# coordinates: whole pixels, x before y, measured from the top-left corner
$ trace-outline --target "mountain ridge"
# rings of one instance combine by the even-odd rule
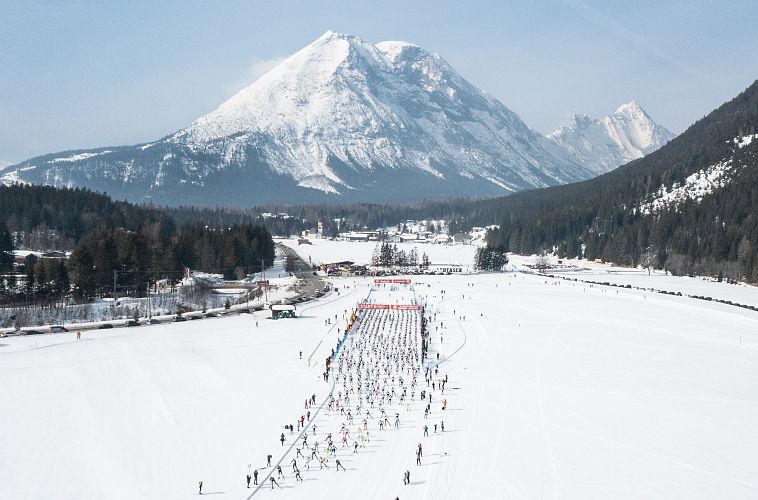
[[[226,203],[248,206],[269,202],[370,201],[390,202],[450,196],[488,197],[582,180],[597,175],[597,168],[585,166],[579,156],[527,126],[513,111],[460,76],[441,56],[409,42],[389,41],[372,44],[352,35],[328,31],[214,109],[184,128],[156,141],[139,145],[73,151],[36,157],[0,172],[3,181],[86,187],[133,201],[151,201],[171,205],[183,204],[214,205]]]
[[[585,165],[598,174],[604,173],[618,166],[640,158],[656,150],[675,137],[673,133],[654,122],[640,105],[631,100],[618,107],[614,112],[599,119],[593,119],[583,114],[574,114],[569,122],[546,136],[560,145]]]

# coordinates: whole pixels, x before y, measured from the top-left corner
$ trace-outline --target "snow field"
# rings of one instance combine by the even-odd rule
[[[260,488],[254,498],[396,498],[407,499],[510,498],[602,499],[613,498],[682,499],[753,499],[758,491],[758,313],[703,301],[510,273],[474,275],[413,277],[416,298],[429,304],[432,362],[440,353],[440,373],[450,377],[444,394],[450,405],[442,412],[440,393],[435,392],[429,423],[445,422],[445,432],[423,437],[423,404],[417,401],[401,411],[400,429],[372,430],[366,448],[353,457],[351,448],[342,449],[338,432],[344,419],[339,413],[323,411],[314,419],[320,443],[329,428],[346,472],[307,470],[298,458],[304,481],[296,484],[289,463],[296,452],[284,453],[295,440],[287,431],[285,447],[277,441],[284,425],[304,414],[303,400],[315,392],[320,405],[333,385],[322,380],[323,361],[337,341],[334,320],[369,294],[369,278],[334,279],[340,292],[300,307],[298,320],[260,320],[258,329],[250,315],[134,329],[86,333],[81,341],[63,335],[2,339],[0,347],[0,423],[6,431],[0,435],[0,482],[8,498],[195,498],[197,481],[204,480],[204,491],[220,498],[249,498],[255,490],[243,487],[248,464],[261,469],[269,452],[288,475],[280,489]],[[371,301],[407,301],[407,291],[371,291]],[[422,466],[414,465],[417,443],[424,444]],[[411,486],[401,484],[404,470],[411,471]]]
[[[451,326],[465,330],[466,345],[450,362],[450,378],[462,379],[463,391],[459,462],[448,498],[743,498],[752,498],[758,491],[755,446],[758,442],[758,377],[758,314],[663,296],[642,298],[630,292],[613,293],[530,276],[481,275],[476,281],[464,276],[437,282],[455,293],[442,307],[447,313],[465,311],[466,320]],[[459,288],[467,279],[475,286]]]
[[[243,493],[247,465],[264,466],[266,454],[279,452],[277,439],[285,423],[294,424],[304,398],[314,392],[323,394],[325,388],[318,374],[307,367],[307,350],[328,332],[318,314],[335,314],[354,304],[356,290],[347,290],[337,298],[331,295],[300,309],[305,318],[294,322],[265,320],[263,313],[124,330],[84,332],[79,342],[73,334],[9,338],[0,343],[0,399],[0,424],[6,431],[0,435],[0,474],[8,498],[186,498],[195,492],[197,481],[205,480],[205,492]],[[304,360],[297,359],[302,348]]]
[[[692,295],[710,296],[743,304],[758,305],[758,287],[742,283],[738,284],[718,283],[709,278],[666,275],[664,271],[653,271],[649,277],[647,269],[637,268],[628,268],[591,262],[586,260],[562,259],[564,264],[576,266],[575,268],[551,269],[547,273],[573,278],[658,289]],[[370,263],[376,242],[347,242],[322,239],[313,239],[311,245],[298,245],[297,239],[285,239],[280,242],[296,250],[301,257],[307,261],[310,257],[314,264],[326,263],[349,259],[363,264]],[[442,264],[457,264],[473,269],[475,251],[477,247],[472,245],[444,245],[428,243],[398,243],[398,247],[408,252],[415,247],[419,255],[426,252],[433,265]],[[510,264],[516,270],[528,264],[535,264],[537,256],[525,256],[509,254]],[[559,259],[551,258],[554,264]]]

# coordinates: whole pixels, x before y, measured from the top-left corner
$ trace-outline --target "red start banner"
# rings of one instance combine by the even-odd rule
[[[409,284],[413,281],[410,279],[388,279],[376,278],[378,279],[374,279],[374,283],[377,284]]]
[[[382,304],[364,303],[359,305],[359,308],[363,310],[369,309],[390,310],[421,310],[421,305],[405,304]]]

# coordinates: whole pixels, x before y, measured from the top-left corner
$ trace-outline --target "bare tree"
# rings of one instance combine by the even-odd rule
[[[535,264],[538,270],[543,271],[553,266],[552,265],[551,261],[544,251],[537,257]]]

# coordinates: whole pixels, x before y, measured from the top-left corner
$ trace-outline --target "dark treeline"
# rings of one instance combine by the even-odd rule
[[[198,223],[217,229],[243,224],[262,225],[271,233],[278,236],[290,236],[315,227],[318,220],[323,220],[326,236],[335,236],[337,232],[393,226],[406,220],[430,219],[452,221],[452,230],[467,229],[472,223],[495,220],[494,209],[487,208],[485,200],[478,202],[470,200],[452,199],[441,201],[427,201],[395,206],[386,204],[302,205],[272,205],[248,209],[228,207],[209,208],[187,207],[157,207],[112,200],[105,194],[94,193],[85,189],[59,189],[47,186],[15,185],[0,187],[0,220],[4,220],[15,239],[17,248],[72,250],[81,236],[101,227],[137,228],[145,224],[159,223],[164,227]],[[276,214],[280,212],[289,214],[289,218],[264,218],[260,215],[266,212]]]
[[[666,269],[675,274],[702,274],[758,282],[758,165],[758,141],[739,149],[733,139],[758,132],[758,81],[744,92],[694,124],[684,133],[656,152],[592,180],[570,185],[515,194],[510,197],[478,203],[487,211],[493,208],[500,214],[500,229],[489,234],[488,243],[493,248],[521,253],[557,250],[559,256],[597,258],[628,265],[643,265]],[[642,203],[652,200],[662,185],[682,184],[688,176],[718,163],[727,161],[731,167],[730,180],[723,188],[698,200],[690,200],[650,213],[638,210]]]
[[[218,227],[225,227],[232,224],[247,223],[263,224],[272,234],[280,236],[290,236],[315,227],[318,220],[323,220],[325,235],[335,237],[338,231],[373,229],[395,225],[406,220],[416,220],[423,219],[463,221],[467,225],[475,206],[471,200],[450,199],[443,201],[429,201],[400,205],[360,203],[336,205],[326,204],[302,205],[270,205],[248,209],[227,208],[168,207],[161,209],[178,223],[195,222],[202,222]],[[290,218],[270,218],[264,219],[259,215],[266,212],[276,214],[281,212],[288,214]]]
[[[172,284],[181,279],[184,268],[198,269],[207,272],[222,274],[229,279],[239,279],[251,272],[261,269],[261,259],[270,267],[274,258],[274,248],[270,233],[262,227],[247,224],[231,226],[227,229],[211,229],[199,224],[184,224],[171,231],[156,223],[143,226],[134,232],[120,228],[102,228],[85,235],[78,243],[69,260],[71,279],[77,293],[87,297],[106,295],[111,291],[115,270],[117,285],[140,295],[139,290],[157,279],[166,279]]]
[[[60,189],[47,186],[17,185],[8,186],[0,185],[0,222],[4,222],[15,238],[17,248],[71,250],[82,236],[100,227],[113,227],[136,228],[147,222],[159,221],[165,226],[173,223],[169,217],[159,211],[125,202],[113,201],[106,195],[92,192],[85,189]]]
[[[59,189],[43,186],[26,186],[0,187],[0,278],[0,295],[5,303],[22,299],[27,302],[50,302],[69,295],[85,298],[112,294],[115,270],[118,294],[143,295],[149,283],[164,279],[173,284],[180,280],[185,267],[222,274],[228,278],[241,277],[250,272],[260,270],[262,259],[267,267],[273,264],[274,247],[270,232],[258,225],[240,223],[222,227],[200,222],[177,224],[170,215],[154,208],[113,201],[106,196],[81,189]],[[14,248],[28,248],[36,250],[73,250],[69,260],[50,258],[26,259],[23,276],[15,274],[13,252]]]

